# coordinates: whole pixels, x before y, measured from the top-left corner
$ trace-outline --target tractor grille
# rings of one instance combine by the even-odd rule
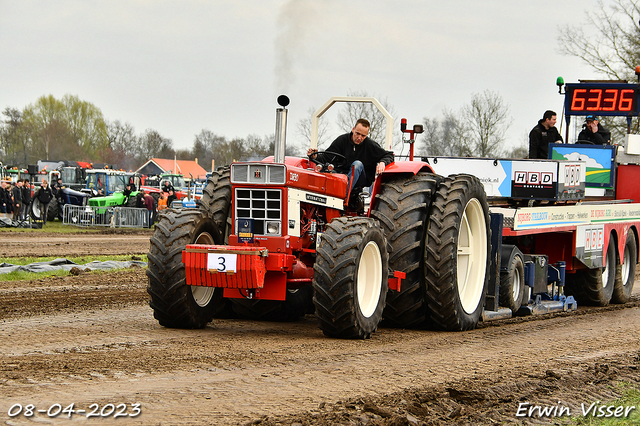
[[[261,184],[276,184],[281,185],[285,184],[285,175],[286,169],[284,165],[276,164],[267,164],[260,163],[256,164],[233,164],[231,167],[231,183],[238,183]]]
[[[248,218],[254,219],[254,235],[260,235],[279,236],[283,233],[281,225],[282,221],[281,215],[282,213],[282,191],[279,189],[235,188],[235,205],[236,231],[238,230],[237,221],[241,219]],[[268,233],[268,226],[269,222],[273,226],[277,226],[277,232]]]

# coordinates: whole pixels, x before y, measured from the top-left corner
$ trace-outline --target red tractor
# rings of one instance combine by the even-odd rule
[[[390,164],[375,180],[368,210],[363,214],[350,210],[345,200],[348,194],[347,176],[331,172],[332,165],[315,163],[309,159],[284,157],[288,97],[278,97],[275,155],[258,162],[239,162],[213,172],[207,183],[198,209],[168,210],[161,215],[151,242],[148,271],[150,302],[155,317],[163,327],[202,328],[214,318],[237,316],[267,320],[293,320],[314,311],[324,335],[340,338],[369,338],[383,320],[385,325],[406,328],[432,327],[448,330],[466,330],[476,327],[482,313],[489,275],[491,236],[487,199],[482,183],[475,177],[463,174],[446,177],[435,175],[428,164],[420,161],[403,161]],[[318,118],[336,102],[372,102],[387,117],[386,150],[391,148],[393,119],[374,98],[332,98],[313,115],[311,147],[316,147]],[[420,132],[420,127],[407,131],[403,122],[404,133]]]

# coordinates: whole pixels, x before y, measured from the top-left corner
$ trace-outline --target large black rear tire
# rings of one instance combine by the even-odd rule
[[[200,206],[204,208],[209,214],[223,234],[228,237],[231,227],[231,198],[232,188],[230,180],[230,167],[222,167],[217,170],[212,172],[203,191],[202,197],[200,201]]]
[[[435,195],[428,224],[425,252],[425,266],[426,296],[432,326],[437,329],[455,331],[468,330],[476,327],[483,309],[489,275],[490,253],[490,224],[487,200],[483,185],[478,178],[468,175],[454,175],[443,179]]]
[[[391,248],[388,267],[393,271],[400,271],[406,273],[406,278],[401,281],[401,292],[388,291],[383,323],[386,326],[402,328],[419,328],[424,327],[428,316],[424,294],[423,255],[427,221],[433,196],[441,177],[430,173],[420,173],[412,177],[400,176],[382,183],[380,190],[376,197],[371,216],[379,221]]]
[[[328,225],[317,247],[313,283],[315,307],[320,327],[326,336],[339,338],[367,339],[375,332],[382,318],[388,287],[388,255],[386,239],[377,221],[363,217],[341,217],[335,219]]]
[[[566,274],[565,294],[573,296],[579,304],[595,306],[607,306],[610,302],[612,298],[614,290],[617,265],[616,258],[616,245],[612,234],[609,239],[609,243],[604,268],[584,269],[578,270],[573,274]]]
[[[37,202],[35,198],[30,202],[30,203],[28,207],[28,212],[34,221],[38,221],[42,220],[43,212],[41,209],[41,206],[39,202]]]
[[[182,250],[190,243],[211,244],[221,244],[223,241],[217,226],[204,211],[193,209],[176,211],[169,210],[161,216],[150,242],[147,275],[149,279],[147,290],[151,297],[150,305],[154,312],[154,316],[162,326],[173,328],[203,328],[215,317],[225,317],[230,315],[230,302],[222,297],[224,289],[218,288],[186,285],[185,265],[182,262]]]
[[[617,266],[614,289],[612,297],[612,303],[627,303],[630,299],[634,284],[637,259],[637,253],[636,238],[633,231],[629,229],[624,248],[622,263]]]
[[[54,221],[56,219],[61,218],[61,210],[58,199],[54,198],[50,201],[48,208],[47,215],[47,221],[50,222]]]

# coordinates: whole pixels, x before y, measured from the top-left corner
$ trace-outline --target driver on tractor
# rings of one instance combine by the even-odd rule
[[[311,160],[324,163],[334,162],[338,159],[344,161],[336,166],[335,170],[339,173],[347,174],[349,185],[348,190],[351,195],[348,201],[349,207],[358,211],[363,209],[362,201],[359,196],[362,188],[371,186],[377,175],[384,171],[386,166],[395,161],[393,152],[384,150],[379,144],[368,137],[370,126],[369,120],[361,118],[356,123],[351,132],[343,134],[335,139],[326,151],[319,153],[317,149],[310,148],[307,153]]]

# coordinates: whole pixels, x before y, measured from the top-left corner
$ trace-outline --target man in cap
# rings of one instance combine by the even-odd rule
[[[581,132],[579,133],[577,143],[590,143],[598,145],[604,145],[610,143],[611,134],[610,131],[600,124],[596,115],[587,115],[585,119],[585,123]]]

